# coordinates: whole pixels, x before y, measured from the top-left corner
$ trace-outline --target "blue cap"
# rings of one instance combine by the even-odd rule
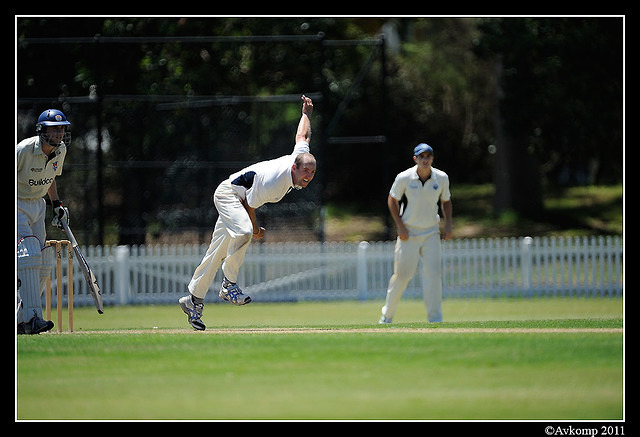
[[[431,153],[433,156],[433,151],[432,147],[425,143],[419,143],[414,149],[414,156],[418,156],[422,153],[427,152]]]

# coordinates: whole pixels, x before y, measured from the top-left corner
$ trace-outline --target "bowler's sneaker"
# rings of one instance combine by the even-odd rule
[[[381,316],[381,317],[378,323],[381,324],[390,324],[392,323],[392,319],[390,318],[386,318],[385,316]]]
[[[233,304],[239,306],[247,304],[251,302],[251,297],[244,295],[238,285],[229,281],[225,278],[222,283],[219,295],[220,298]]]
[[[179,303],[183,311],[188,317],[188,321],[193,328],[197,330],[205,330],[206,326],[204,324],[201,319],[203,311],[203,304],[194,304],[190,294],[179,299]]]

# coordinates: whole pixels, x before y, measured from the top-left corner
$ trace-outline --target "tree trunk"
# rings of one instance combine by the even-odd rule
[[[494,201],[494,211],[497,215],[507,211],[513,211],[526,218],[538,218],[543,211],[542,193],[539,164],[534,154],[529,151],[528,136],[526,132],[515,134],[509,133],[508,127],[504,125],[501,102],[503,94],[501,77],[502,69],[502,57],[498,56],[495,69],[496,77],[496,149],[494,165],[494,184],[495,188]]]

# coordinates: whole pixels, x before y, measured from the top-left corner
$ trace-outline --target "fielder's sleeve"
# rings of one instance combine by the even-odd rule
[[[391,188],[389,194],[395,199],[399,201],[401,200],[405,192],[406,186],[406,182],[405,178],[401,178],[401,174],[397,175]]]
[[[440,195],[440,199],[442,202],[446,202],[450,201],[451,197],[449,186],[450,184],[448,175],[445,174],[442,183],[442,190]]]

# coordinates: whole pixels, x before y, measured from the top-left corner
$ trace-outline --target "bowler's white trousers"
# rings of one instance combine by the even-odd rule
[[[382,308],[382,315],[391,320],[395,314],[397,306],[404,291],[416,272],[419,260],[422,260],[422,276],[423,296],[428,322],[442,322],[442,307],[441,250],[440,235],[438,231],[419,236],[411,236],[405,241],[397,239],[394,260],[394,272],[389,281],[385,304]]]
[[[219,215],[212,236],[211,242],[201,262],[194,272],[188,287],[189,292],[196,297],[204,299],[214,278],[221,265],[226,278],[233,283],[237,282],[239,268],[243,262],[253,234],[253,226],[246,210],[242,204],[241,199],[228,180],[224,180],[217,188],[214,194],[214,203]]]

